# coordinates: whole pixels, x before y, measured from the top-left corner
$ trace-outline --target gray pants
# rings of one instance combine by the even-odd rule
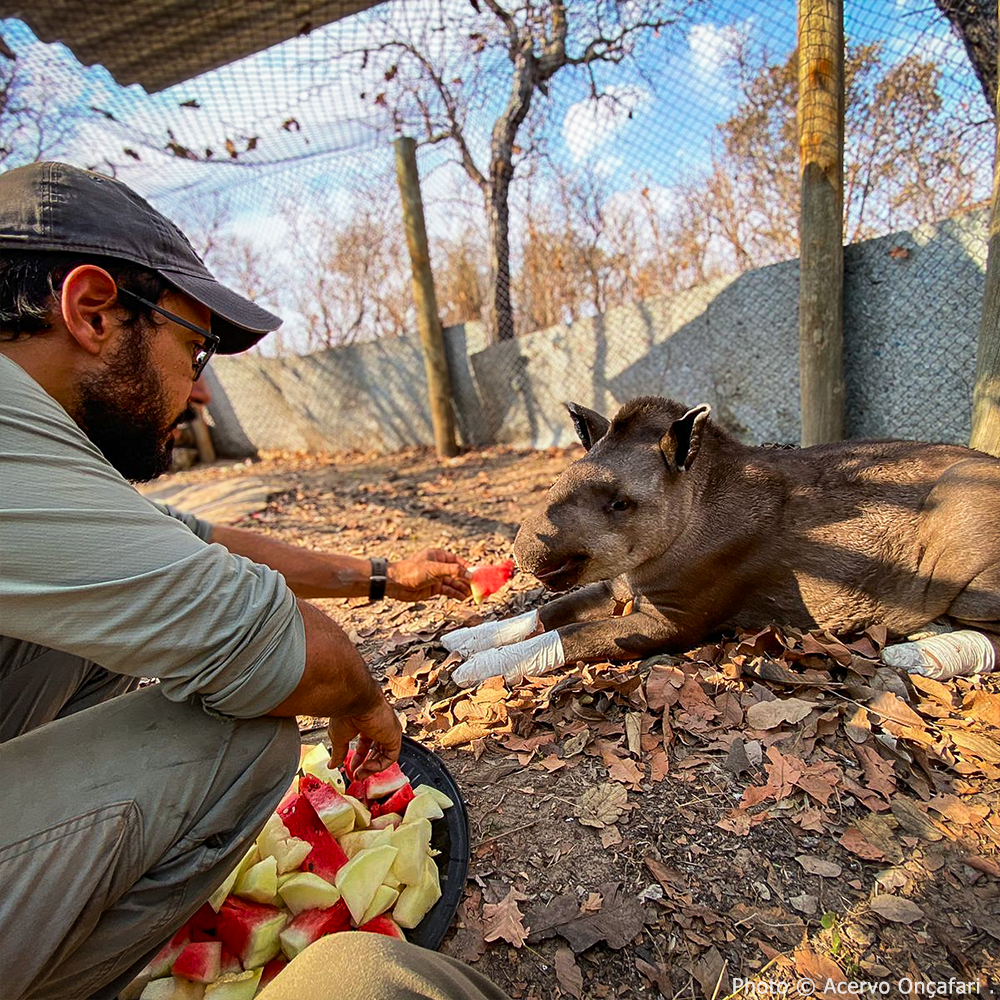
[[[298,764],[299,738],[294,719],[240,720],[208,716],[199,705],[170,703],[155,686],[122,694],[136,683],[75,657],[4,638],[0,642],[0,999],[5,1000],[110,1000],[227,876],[276,806]]]

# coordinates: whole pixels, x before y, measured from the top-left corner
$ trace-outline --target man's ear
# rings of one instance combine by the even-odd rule
[[[565,405],[571,416],[578,436],[585,449],[589,451],[597,441],[605,435],[610,427],[610,421],[600,414],[577,403],[567,401]]]
[[[661,438],[660,446],[668,467],[673,471],[685,471],[689,469],[701,446],[705,426],[711,411],[710,405],[702,404],[689,410],[680,418],[674,421]]]
[[[79,265],[70,271],[63,282],[60,297],[60,305],[63,321],[70,335],[85,352],[94,355],[100,354],[112,339],[118,327],[115,314],[120,308],[115,281],[107,271],[95,265]]]

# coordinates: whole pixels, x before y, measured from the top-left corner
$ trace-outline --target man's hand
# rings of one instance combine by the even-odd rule
[[[328,733],[331,743],[331,766],[340,767],[345,760],[352,740],[358,735],[357,752],[363,763],[354,770],[354,777],[362,779],[387,768],[398,759],[401,747],[402,731],[399,721],[381,693],[378,700],[369,710],[356,715],[331,718]]]
[[[427,549],[411,557],[389,564],[386,592],[389,597],[403,601],[417,601],[438,596],[443,596],[465,601],[471,594],[470,575],[466,562],[443,549]]]

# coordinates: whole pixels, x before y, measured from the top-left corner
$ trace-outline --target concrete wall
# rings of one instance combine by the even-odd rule
[[[667,395],[689,403],[711,402],[716,418],[749,442],[796,442],[798,438],[798,261],[791,261],[706,284],[672,297],[655,299],[488,347],[481,324],[470,324],[445,331],[460,439],[470,447],[496,442],[541,447],[571,442],[573,428],[561,403],[571,399],[608,414],[634,395]],[[848,434],[852,437],[892,436],[960,442],[968,441],[977,334],[984,284],[987,215],[980,212],[850,247],[845,250],[845,359]],[[213,360],[215,438],[221,454],[236,455],[275,448],[299,450],[397,449],[410,444],[433,444],[422,356],[415,336],[330,350],[306,357],[274,360],[248,356]]]

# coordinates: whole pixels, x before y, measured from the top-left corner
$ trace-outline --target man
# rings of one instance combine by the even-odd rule
[[[0,175],[0,631],[0,775],[4,802],[0,825],[0,976],[3,998],[111,998],[222,881],[275,807],[297,765],[299,742],[294,715],[329,716],[333,763],[340,763],[356,736],[370,774],[397,760],[401,726],[355,648],[334,621],[300,599],[314,597],[466,598],[470,590],[461,560],[438,550],[392,564],[302,550],[240,529],[216,527],[144,499],[127,481],[153,478],[169,466],[172,433],[211,354],[245,351],[281,321],[217,283],[176,227],[120,182],[58,163],[41,163]],[[460,968],[469,996],[501,995]],[[445,962],[440,956],[396,950],[390,962]],[[372,935],[346,935],[347,951],[365,950]],[[132,691],[141,676],[157,676],[159,685]]]

